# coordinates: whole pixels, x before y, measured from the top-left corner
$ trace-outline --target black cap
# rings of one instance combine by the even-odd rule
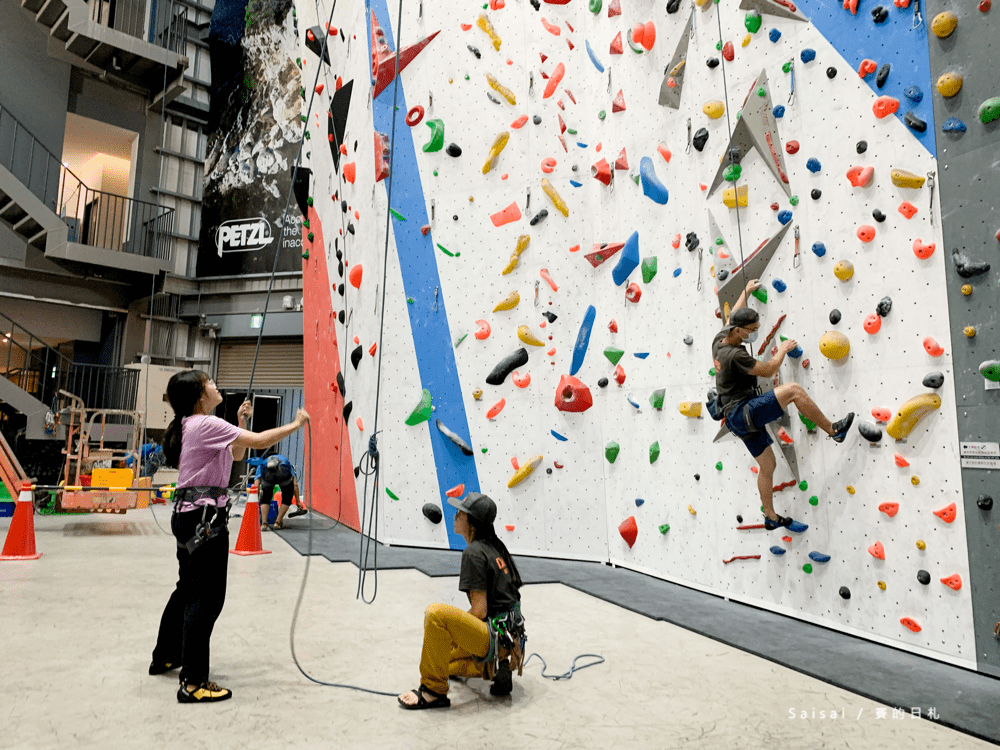
[[[470,516],[480,522],[486,524],[492,524],[496,518],[497,512],[497,507],[493,500],[487,496],[483,494],[475,492],[470,492],[466,497],[460,500],[456,498],[448,498],[448,504],[460,510],[465,512]]]
[[[723,330],[729,330],[740,327],[747,327],[755,323],[759,322],[759,314],[753,309],[746,307],[741,307],[731,313],[729,323],[725,326]]]

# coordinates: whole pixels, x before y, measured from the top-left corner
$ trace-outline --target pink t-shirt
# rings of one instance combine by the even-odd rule
[[[215,416],[207,415],[192,415],[182,419],[182,447],[179,461],[177,487],[207,486],[228,487],[233,459],[231,444],[242,432],[241,428]]]

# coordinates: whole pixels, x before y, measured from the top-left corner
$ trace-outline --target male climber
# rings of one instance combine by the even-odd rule
[[[758,279],[749,281],[732,309],[728,323],[714,338],[712,348],[716,377],[717,401],[713,406],[722,413],[731,432],[742,440],[759,465],[758,487],[765,515],[765,528],[771,530],[790,525],[794,519],[778,515],[773,508],[773,476],[777,461],[770,446],[773,441],[764,425],[780,418],[789,403],[794,403],[801,414],[813,422],[837,442],[843,442],[854,419],[853,411],[836,423],[831,423],[800,385],[793,383],[779,384],[771,391],[761,394],[757,384],[757,377],[769,378],[775,375],[788,352],[796,348],[797,341],[790,339],[781,343],[775,356],[766,362],[757,361],[742,345],[756,341],[760,327],[759,314],[746,306],[746,296],[761,286]]]

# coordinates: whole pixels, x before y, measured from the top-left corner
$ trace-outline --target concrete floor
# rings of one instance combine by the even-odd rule
[[[911,716],[878,718],[877,703],[667,623],[657,622],[557,584],[531,585],[521,590],[529,635],[528,650],[542,653],[552,674],[565,671],[577,653],[602,653],[607,663],[581,671],[568,681],[542,680],[537,659],[515,681],[512,699],[493,699],[483,681],[453,686],[449,710],[411,713],[398,708],[394,699],[316,685],[303,678],[290,658],[289,625],[306,561],[275,534],[263,535],[270,555],[231,558],[228,600],[213,637],[213,679],[235,691],[233,700],[216,705],[192,706],[176,704],[176,673],[154,678],[146,674],[159,616],[176,578],[174,543],[143,509],[123,516],[35,516],[36,540],[43,557],[34,562],[0,562],[0,628],[7,641],[0,663],[0,747],[7,749],[92,748],[420,748],[474,747],[543,749],[748,748],[918,747],[932,749],[988,747],[988,743]],[[423,608],[434,600],[465,606],[455,578],[429,578],[414,570],[380,572],[375,604],[356,602],[357,568],[313,558],[295,640],[299,661],[317,679],[401,692],[417,685]],[[0,538],[5,537],[9,519],[1,519]],[[167,510],[155,509],[165,527]]]

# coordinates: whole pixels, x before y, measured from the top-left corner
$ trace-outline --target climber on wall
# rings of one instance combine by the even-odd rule
[[[711,345],[716,373],[716,400],[709,410],[721,411],[731,432],[742,440],[759,465],[758,487],[765,515],[765,527],[769,530],[791,525],[792,518],[778,515],[773,508],[773,476],[777,461],[771,446],[773,441],[764,425],[781,418],[787,405],[793,402],[801,414],[839,443],[843,441],[853,422],[854,412],[832,424],[802,387],[795,383],[785,383],[762,395],[756,379],[774,377],[788,352],[796,349],[797,341],[790,339],[780,343],[776,354],[767,362],[758,361],[742,345],[756,340],[760,326],[759,314],[746,306],[746,297],[761,286],[758,279],[751,279],[733,307],[728,323],[715,337]]]

